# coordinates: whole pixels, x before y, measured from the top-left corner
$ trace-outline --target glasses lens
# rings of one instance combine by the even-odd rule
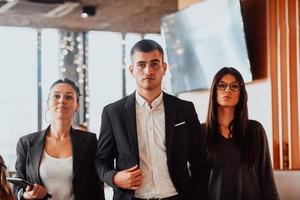
[[[229,89],[233,91],[240,91],[241,88],[239,83],[232,83],[230,84],[229,85]],[[221,90],[225,90],[224,91],[228,88],[228,84],[224,82],[219,82],[217,85],[217,89]]]
[[[228,84],[221,82],[220,82],[217,84],[217,88],[221,90],[226,90],[226,89],[228,86]]]
[[[240,85],[237,83],[233,83],[235,84],[230,84],[230,86],[231,90],[235,91],[239,91],[240,89]]]

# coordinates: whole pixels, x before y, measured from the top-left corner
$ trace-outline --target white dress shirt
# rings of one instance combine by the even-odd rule
[[[135,94],[136,100],[136,111],[137,133],[139,152],[140,164],[140,168],[142,172],[142,181],[141,185],[137,191],[136,189],[134,196],[137,198],[162,198],[172,196],[178,194],[171,180],[168,169],[167,162],[166,148],[165,141],[165,117],[163,99],[163,91],[152,103],[150,107],[146,100],[136,92]]]

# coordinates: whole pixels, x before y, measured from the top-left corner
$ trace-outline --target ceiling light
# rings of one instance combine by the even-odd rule
[[[82,8],[82,12],[81,16],[85,18],[87,17],[94,16],[96,13],[96,7],[94,6],[83,6]]]

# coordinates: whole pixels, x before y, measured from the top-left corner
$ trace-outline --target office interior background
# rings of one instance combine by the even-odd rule
[[[46,127],[50,119],[46,112],[46,102],[50,84],[61,77],[68,77],[78,83],[82,93],[80,113],[74,119],[74,124],[86,124],[91,132],[99,133],[102,109],[105,105],[133,92],[135,87],[135,83],[128,71],[130,49],[135,42],[143,38],[153,39],[159,42],[166,51],[166,60],[170,68],[164,79],[163,87],[165,91],[194,103],[201,123],[205,121],[209,91],[208,86],[212,76],[218,70],[213,66],[222,67],[218,62],[233,66],[244,72],[247,82],[249,117],[260,121],[266,130],[278,187],[283,199],[298,198],[284,196],[293,194],[295,188],[299,188],[300,168],[300,44],[299,33],[300,17],[300,0],[149,0],[134,1],[130,0],[72,0],[68,1],[52,0],[16,0],[10,1],[0,0],[0,55],[1,60],[0,97],[0,121],[1,125],[0,140],[0,153],[4,158],[10,171],[14,171],[15,147],[19,137]],[[224,23],[218,24],[220,18],[235,20],[240,19],[241,24],[234,24],[239,30],[222,30]],[[238,8],[240,12],[224,17],[227,13],[226,8],[230,11]],[[236,61],[233,63],[229,62],[230,58]],[[218,30],[210,25],[217,25]],[[244,54],[233,56],[238,52]],[[244,58],[239,62],[236,58]]]

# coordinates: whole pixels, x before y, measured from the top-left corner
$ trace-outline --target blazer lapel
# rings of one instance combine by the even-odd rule
[[[87,149],[87,145],[89,145],[85,142],[86,138],[85,136],[84,138],[84,133],[77,133],[76,129],[71,128],[71,137],[72,141],[73,157],[73,167],[74,175],[75,177],[76,173],[79,169],[83,159],[86,154],[85,153]]]
[[[165,125],[166,145],[167,157],[169,157],[169,155],[171,152],[173,137],[174,126],[176,118],[176,109],[173,103],[168,94],[164,93],[163,95],[165,114]]]
[[[124,108],[123,116],[125,121],[125,125],[127,130],[129,141],[134,154],[136,158],[136,160],[139,166],[139,154],[137,137],[136,118],[135,96],[135,93],[134,93],[129,96],[128,97],[125,103]]]
[[[44,150],[45,140],[45,135],[50,126],[48,126],[48,128],[40,132],[42,133],[36,138],[33,139],[35,140],[31,140],[29,146],[29,151],[28,149],[30,159],[32,164],[35,181],[40,184],[42,184],[39,173],[39,167],[42,156]]]

